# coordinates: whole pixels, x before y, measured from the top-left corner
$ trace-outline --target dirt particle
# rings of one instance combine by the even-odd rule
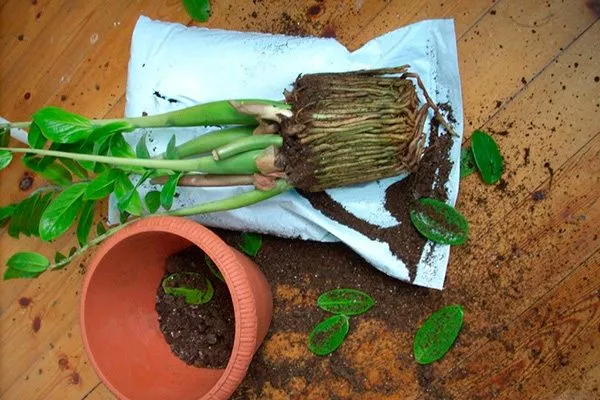
[[[545,199],[545,193],[542,191],[534,191],[532,195],[532,199],[536,202],[541,201]]]
[[[67,100],[67,96],[65,95],[61,95],[60,98],[61,101],[63,102]]]
[[[38,12],[35,17],[36,20],[40,18],[42,14],[42,12]]]
[[[34,180],[33,176],[30,175],[26,173],[25,174],[21,179],[19,183],[19,189],[22,191],[26,191],[30,189],[32,187]]]
[[[497,14],[496,10],[491,10],[490,13],[492,15],[496,15]]]
[[[595,76],[594,79],[595,82],[600,82],[600,76]]]
[[[598,16],[600,16],[600,1],[598,0],[588,0],[588,1],[586,4],[589,9]]]
[[[336,32],[334,27],[330,25],[326,25],[328,26],[325,26],[321,34],[321,37],[328,38],[335,38],[337,37]]]
[[[41,318],[38,316],[36,316],[33,321],[32,324],[32,329],[36,334],[41,328]]]
[[[100,90],[100,85],[99,84],[95,84],[95,90],[98,91]]]
[[[61,356],[58,361],[58,365],[61,370],[65,370],[69,368],[69,362],[67,357],[65,356]]]
[[[39,0],[31,0],[31,4],[33,5],[37,5],[38,1]]]
[[[24,36],[23,34],[19,34],[17,37],[17,38],[19,41],[23,41],[24,40]]]
[[[24,95],[24,99],[27,100],[29,100],[31,98],[31,94],[30,92],[26,92]]]
[[[32,299],[28,297],[21,297],[18,301],[19,305],[22,307],[26,307],[30,305],[32,301]]]
[[[321,5],[317,4],[312,6],[307,10],[307,15],[312,17],[318,15],[321,11]]]
[[[524,165],[528,165],[529,164],[530,154],[530,148],[528,147],[524,149]]]
[[[527,84],[527,79],[526,81],[525,77],[523,77],[521,78],[521,82],[524,86],[525,85]]]
[[[251,14],[252,19],[253,18],[257,18],[258,17],[258,13],[255,11],[254,10]]]
[[[496,100],[496,106],[494,107],[499,108],[502,106],[502,101],[498,100]]]
[[[70,383],[74,385],[78,385],[81,381],[81,378],[78,372],[73,372],[70,377]]]
[[[143,115],[144,117],[149,115],[148,114],[146,111],[143,111],[142,113],[142,117]]]

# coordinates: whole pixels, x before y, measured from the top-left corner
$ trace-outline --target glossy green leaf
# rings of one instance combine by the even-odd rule
[[[147,159],[151,158],[150,155],[149,151],[146,144],[147,136],[145,132],[141,137],[136,146],[136,157],[142,159]]]
[[[463,324],[463,308],[459,305],[449,305],[433,313],[418,330],[414,338],[413,349],[415,360],[421,364],[429,364],[443,357],[450,349],[458,336]]]
[[[460,172],[461,179],[465,177],[470,175],[476,171],[477,167],[475,163],[471,147],[461,148]]]
[[[18,252],[9,258],[7,262],[7,266],[12,269],[25,272],[34,273],[40,273],[46,271],[50,265],[50,263],[48,259],[42,255],[37,253],[31,252]]]
[[[375,303],[371,296],[358,290],[352,289],[343,289],[335,289],[321,294],[317,300],[317,303],[320,308],[326,311],[336,314],[343,314],[349,316],[363,314],[373,307]]]
[[[82,179],[88,179],[89,177],[87,172],[85,168],[84,168],[77,162],[73,160],[65,158],[59,158],[58,160],[74,175]]]
[[[43,148],[47,141],[38,125],[36,123],[32,123],[30,126],[27,137],[28,143],[30,147],[35,149],[39,149]]]
[[[131,182],[127,175],[121,174],[115,182],[114,192],[117,200],[117,205],[120,211],[124,211],[135,216],[140,216],[142,213],[142,205],[139,193]]]
[[[209,302],[212,298],[214,294],[214,289],[209,279],[204,280],[206,286],[204,289],[184,287],[182,286],[172,286],[177,284],[177,279],[186,276],[199,276],[199,274],[192,272],[182,272],[178,273],[172,274],[163,279],[162,286],[166,294],[179,297],[184,297],[187,304],[203,304]]]
[[[28,218],[28,214],[27,209],[28,204],[31,200],[29,196],[23,200],[15,205],[15,209],[14,211],[8,227],[8,235],[14,238],[18,238],[23,231],[23,227],[26,222]]]
[[[113,135],[110,139],[109,146],[110,154],[115,157],[134,158],[137,156],[131,146],[126,142],[122,134],[118,133]]]
[[[77,183],[67,188],[56,197],[45,210],[40,219],[39,231],[41,239],[47,241],[54,240],[64,233],[70,228],[81,209],[83,205],[83,196],[88,183]]]
[[[60,252],[58,250],[55,254],[54,261],[55,264],[57,264],[61,262],[66,259],[68,258]]]
[[[10,129],[8,128],[0,128],[0,147],[8,147],[10,142]]]
[[[69,257],[72,257],[75,253],[77,250],[77,248],[76,247],[72,247],[69,252]]]
[[[210,4],[210,0],[183,0],[183,3],[188,14],[191,18],[197,21],[202,22],[207,22],[210,16],[210,12],[211,8]]]
[[[448,204],[431,198],[421,198],[414,206],[410,213],[411,222],[419,232],[428,239],[436,243],[455,245],[459,245],[466,242],[468,235],[468,223],[464,216]]]
[[[471,138],[471,142],[472,150],[475,162],[485,183],[491,185],[498,182],[503,172],[503,159],[496,143],[492,137],[486,133],[478,130],[474,132]]]
[[[262,245],[262,236],[257,233],[248,233],[244,232],[241,236],[241,240],[240,247],[242,251],[251,256],[254,257],[257,255]]]
[[[179,157],[178,156],[176,148],[176,137],[174,134],[170,139],[167,146],[165,154],[167,159],[172,160],[176,159]]]
[[[106,233],[107,231],[102,221],[99,221],[96,226],[96,235],[99,236],[100,236]]]
[[[321,356],[328,355],[337,349],[344,341],[349,330],[349,318],[344,315],[335,315],[318,324],[309,335],[308,344],[309,349],[315,354]]]
[[[74,143],[86,139],[91,133],[93,129],[92,123],[87,118],[56,107],[45,107],[33,114],[32,119],[39,127],[45,137],[50,140],[57,143]]]
[[[35,207],[32,211],[29,216],[29,229],[32,235],[39,236],[39,228],[41,217],[51,202],[54,194],[52,193],[48,193],[43,196],[41,196]]]
[[[205,260],[206,264],[213,275],[218,279],[223,282],[225,282],[225,280],[223,276],[215,264],[212,260],[208,255],[205,255]]]
[[[4,225],[13,215],[16,208],[16,204],[12,204],[4,207],[0,207],[0,226]]]
[[[25,166],[45,179],[59,186],[66,186],[72,184],[72,175],[66,168],[61,165],[54,163],[45,166],[48,160],[53,161],[53,158],[44,158],[24,156],[21,161],[25,164]]]
[[[164,185],[160,193],[160,202],[164,209],[168,210],[172,207],[173,201],[177,187],[177,183],[183,174],[183,172],[179,172],[174,175],[171,175],[168,180]]]
[[[79,219],[76,233],[80,246],[86,245],[91,229],[94,215],[95,201],[84,201]]]
[[[161,192],[157,191],[149,191],[145,196],[145,202],[147,210],[152,214],[156,212],[159,208],[161,203]]]
[[[37,235],[38,229],[35,225],[36,221],[35,218],[31,218],[32,214],[42,206],[40,203],[41,196],[38,192],[30,197],[27,212],[27,218],[23,227],[23,233],[28,236],[33,235]],[[39,225],[39,219],[38,222],[38,227]]]
[[[120,169],[108,169],[92,180],[89,184],[84,195],[84,200],[97,200],[102,199],[112,193],[115,187],[115,183],[125,175]]]
[[[12,268],[7,268],[3,276],[3,279],[6,280],[23,278],[28,279],[32,279],[38,277],[43,272],[31,272],[23,271]]]
[[[5,150],[0,150],[0,170],[1,170],[7,167],[11,162],[13,158],[13,154],[9,151]]]
[[[89,138],[93,141],[100,139],[105,138],[117,133],[130,132],[136,128],[131,123],[125,120],[120,121],[116,121],[106,124],[99,126],[94,126]]]

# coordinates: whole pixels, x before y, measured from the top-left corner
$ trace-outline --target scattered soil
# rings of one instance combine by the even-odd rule
[[[235,328],[234,321],[233,306],[229,292],[225,284],[211,274],[205,262],[204,253],[196,247],[191,247],[171,256],[166,260],[166,272],[163,279],[174,273],[191,272],[196,274],[181,274],[181,278],[177,282],[173,282],[176,286],[202,289],[206,288],[206,278],[210,280],[214,288],[214,297],[206,304],[187,304],[184,298],[166,294],[162,287],[162,279],[157,292],[156,308],[158,315],[160,328],[175,355],[190,365],[207,368],[225,368],[229,359],[233,345]]]
[[[400,223],[395,227],[383,228],[369,223],[351,214],[325,192],[313,193],[302,193],[314,207],[327,216],[354,229],[372,239],[388,243],[392,252],[407,265],[411,280],[416,276],[416,267],[421,257],[426,241],[416,230],[410,222],[410,210],[418,199],[422,197],[429,197],[444,201],[448,198],[445,182],[447,182],[453,164],[447,156],[453,141],[452,136],[439,129],[437,122],[432,121],[430,135],[430,145],[426,150],[417,170],[405,179],[390,186],[386,193],[386,208]],[[455,120],[449,116],[448,121]]]

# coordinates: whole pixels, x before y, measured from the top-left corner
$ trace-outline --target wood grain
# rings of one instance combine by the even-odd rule
[[[379,320],[362,321],[342,350],[365,379],[367,390],[358,394],[344,377],[330,375],[320,382],[294,382],[304,390],[296,393],[264,383],[262,399],[315,398],[383,399],[414,398],[597,399],[600,370],[599,300],[600,268],[598,229],[600,222],[600,133],[597,122],[600,114],[600,51],[596,41],[600,34],[598,6],[595,1],[526,0],[386,1],[214,1],[209,27],[249,31],[333,36],[353,50],[372,38],[400,26],[428,18],[455,18],[466,121],[465,143],[474,128],[482,128],[493,134],[505,156],[506,170],[500,188],[485,186],[475,174],[462,181],[458,207],[472,223],[469,245],[453,249],[445,290],[412,300],[417,309],[415,325],[440,305],[459,302],[467,309],[465,328],[453,350],[443,360],[426,368],[417,367],[409,355],[411,332],[387,329]],[[179,0],[152,1],[10,0],[0,3],[0,116],[21,121],[43,105],[56,104],[93,117],[122,115],[131,31],[139,15],[192,25]],[[81,280],[89,255],[62,272],[43,275],[36,281],[0,282],[0,399],[114,399],[91,368],[81,344],[77,313]],[[0,263],[4,264],[9,255],[22,248],[49,253],[53,248],[67,250],[76,242],[71,235],[50,245],[24,238],[13,240],[0,228]],[[18,200],[28,193],[17,189],[25,171],[17,162],[0,174],[1,206]],[[275,356],[293,359],[301,345]],[[386,395],[369,390],[384,385],[390,388]],[[35,176],[34,187],[44,184]]]

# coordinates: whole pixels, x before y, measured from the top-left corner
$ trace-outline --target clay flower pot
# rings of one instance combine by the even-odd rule
[[[172,217],[152,217],[130,225],[107,240],[94,256],[84,282],[81,307],[81,322],[83,341],[94,368],[104,383],[121,399],[143,400],[227,399],[235,390],[246,374],[250,361],[266,335],[272,317],[272,297],[269,284],[255,263],[225,243],[216,235],[201,225],[190,220]],[[172,353],[160,330],[155,305],[156,292],[165,270],[165,258],[191,245],[197,245],[214,261],[224,277],[229,289],[234,307],[235,337],[231,357],[225,369],[211,369],[188,366]]]

